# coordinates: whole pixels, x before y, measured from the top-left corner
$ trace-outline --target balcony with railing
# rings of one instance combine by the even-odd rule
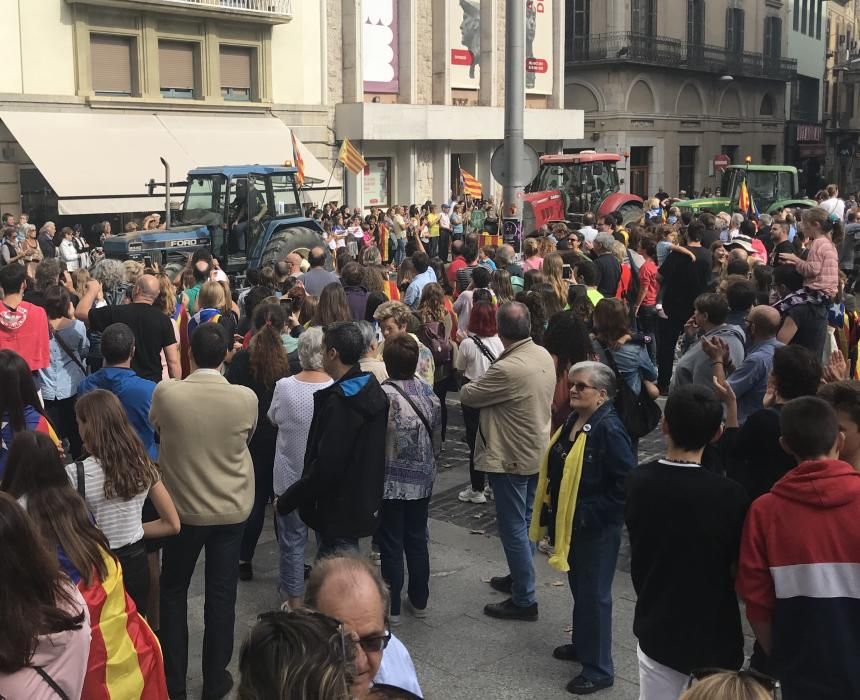
[[[797,73],[797,60],[766,56],[760,53],[744,52],[734,52],[724,48],[702,44],[694,44],[675,39],[631,32],[616,32],[582,37],[568,37],[566,49],[566,64],[568,68],[599,64],[625,63],[650,65],[742,77],[750,77],[776,80],[784,82],[791,80]]]
[[[141,9],[196,16],[216,16],[242,21],[260,22],[270,24],[288,23],[292,18],[293,10],[293,0],[65,0],[69,3],[77,3],[112,7],[126,9]]]

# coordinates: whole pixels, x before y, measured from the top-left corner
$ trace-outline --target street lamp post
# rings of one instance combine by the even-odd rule
[[[504,130],[506,180],[503,184],[503,218],[508,219],[515,219],[522,223],[522,196],[524,189],[523,185],[525,178],[524,117],[525,83],[525,20],[526,0],[506,0],[505,83]]]

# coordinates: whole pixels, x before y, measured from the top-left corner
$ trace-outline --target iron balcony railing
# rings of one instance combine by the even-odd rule
[[[734,52],[724,48],[709,45],[688,43],[675,39],[631,32],[616,32],[582,37],[569,37],[566,48],[567,54],[567,66],[574,68],[578,65],[600,63],[631,63],[670,67],[714,73],[788,81],[795,77],[797,72],[797,62],[793,59],[765,56],[759,53],[745,52]]]
[[[292,16],[292,0],[159,0],[159,4],[167,5],[184,6],[191,8],[222,10],[240,14],[246,14],[250,16],[271,17],[281,17],[288,18]],[[133,0],[137,2],[144,2],[147,0]]]

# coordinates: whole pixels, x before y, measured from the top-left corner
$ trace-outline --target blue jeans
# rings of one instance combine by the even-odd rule
[[[621,525],[597,529],[579,529],[573,535],[568,560],[570,567],[568,574],[569,584],[574,600],[572,642],[582,666],[582,675],[592,682],[614,680],[614,668],[611,653],[612,607],[612,585],[621,539]]]
[[[527,538],[538,478],[537,474],[528,476],[505,474],[488,473],[489,482],[494,494],[499,534],[512,578],[512,600],[515,605],[525,607],[536,603],[535,588],[535,574],[533,560],[536,545]]]
[[[227,525],[194,526],[183,523],[179,533],[165,540],[162,559],[160,611],[161,617],[160,639],[162,646],[168,690],[171,697],[185,695],[188,664],[188,591],[200,553],[205,547],[204,592],[204,630],[202,644],[203,693],[214,693],[223,686],[225,670],[232,659],[238,574],[239,550],[245,522]]]
[[[407,592],[410,601],[417,609],[425,609],[429,596],[429,582],[430,572],[427,529],[429,498],[414,500],[388,499],[382,501],[380,526],[378,531],[381,560],[381,575],[389,586],[391,595],[391,615],[400,615],[401,595],[404,579],[404,553],[409,576]]]
[[[322,536],[316,533],[317,544],[317,548],[316,560],[339,554],[359,554],[359,538],[339,537],[330,537]]]
[[[277,530],[279,550],[279,593],[283,598],[303,596],[305,587],[304,578],[305,549],[308,536],[308,528],[299,516],[298,509],[286,515],[277,515]]]
[[[398,238],[394,261],[398,268],[405,258],[406,257],[405,253],[406,239],[404,238]]]

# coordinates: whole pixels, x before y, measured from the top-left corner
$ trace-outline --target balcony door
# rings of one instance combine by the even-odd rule
[[[703,49],[705,34],[705,9],[704,0],[687,0],[687,47],[688,61],[693,65],[700,63],[703,53]]]
[[[567,35],[572,42],[567,49],[568,58],[579,61],[587,60],[589,56],[589,45],[591,0],[567,0],[566,4],[567,30]]]
[[[631,32],[629,52],[631,56],[643,61],[653,61],[656,55],[654,39],[657,33],[657,0],[632,0],[631,9]]]

